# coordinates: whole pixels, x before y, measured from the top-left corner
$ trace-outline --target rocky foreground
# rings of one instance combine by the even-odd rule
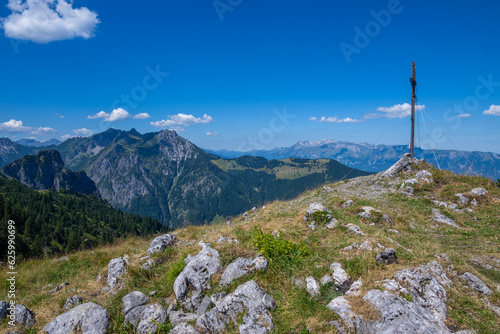
[[[61,275],[69,281],[41,288],[36,301],[25,292],[24,305],[19,303],[14,308],[17,330],[37,329],[49,334],[78,333],[292,333],[492,333],[500,327],[500,259],[498,237],[499,190],[487,179],[458,177],[432,169],[427,163],[405,156],[385,172],[338,183],[308,193],[290,202],[278,202],[253,210],[222,225],[184,229],[156,237],[142,252],[137,244],[130,246],[134,251],[118,249],[87,254],[89,258],[100,257],[83,269],[78,266],[74,255],[50,262],[55,267],[65,268],[66,264],[73,264],[83,277],[90,271],[90,280],[76,279],[77,272]],[[111,259],[103,269],[94,263],[102,263],[102,254],[125,252]],[[0,317],[5,318],[10,312],[8,302],[0,302]],[[33,279],[35,272],[30,278],[36,284],[47,281]],[[96,265],[99,277],[91,276]]]

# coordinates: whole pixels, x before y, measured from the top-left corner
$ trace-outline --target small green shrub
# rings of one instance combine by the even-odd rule
[[[400,293],[400,296],[410,302],[413,302],[413,297],[412,295],[408,293],[402,293],[404,292]]]
[[[307,248],[303,245],[297,244],[291,241],[284,239],[280,236],[276,237],[269,233],[265,233],[259,228],[254,228],[252,231],[253,239],[253,243],[266,258],[271,262],[275,259],[292,258],[305,256],[309,253]]]
[[[312,220],[313,220],[319,225],[324,224],[328,224],[331,219],[331,214],[326,211],[317,211],[312,214]]]

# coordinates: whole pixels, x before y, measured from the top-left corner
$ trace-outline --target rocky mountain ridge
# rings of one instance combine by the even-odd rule
[[[64,189],[71,193],[77,192],[92,195],[100,196],[95,184],[83,171],[75,172],[65,167],[59,151],[53,150],[39,152],[35,155],[27,155],[1,168],[0,172],[7,176],[14,178],[33,189],[40,190],[46,190],[53,189],[57,191]]]
[[[459,176],[432,168],[424,162],[405,156],[385,172],[335,183],[308,192],[292,201],[271,203],[259,209],[252,210],[224,224],[185,228],[148,240],[136,240],[87,256],[98,261],[95,267],[77,278],[72,273],[61,278],[68,281],[51,299],[27,298],[26,305],[16,305],[18,325],[41,329],[47,333],[59,333],[64,330],[80,330],[84,333],[256,333],[494,333],[500,325],[500,254],[498,250],[500,190],[492,181],[483,178]],[[74,265],[81,253],[57,263],[61,270]],[[48,284],[44,274],[26,272],[27,278],[38,274],[34,284]]]

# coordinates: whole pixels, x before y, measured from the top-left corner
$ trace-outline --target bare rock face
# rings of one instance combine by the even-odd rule
[[[7,318],[8,309],[10,306],[10,304],[8,302],[4,301],[0,301],[0,322]]]
[[[69,311],[60,315],[53,321],[44,327],[43,331],[49,334],[65,334],[75,332],[86,334],[103,334],[107,332],[110,322],[108,311],[95,303],[86,303],[75,307]]]
[[[155,333],[158,329],[159,324],[163,324],[166,323],[167,317],[167,310],[162,306],[158,304],[151,304],[143,307],[139,315],[138,322],[136,330],[137,334],[142,334]]]
[[[114,292],[119,290],[123,287],[122,282],[123,277],[127,272],[126,265],[127,267],[127,261],[123,258],[119,258],[113,259],[109,262],[108,267],[108,274],[107,281],[110,292]]]
[[[232,293],[215,303],[215,307],[197,319],[196,325],[197,327],[209,333],[224,333],[226,325],[232,322],[235,323],[239,314],[245,312],[243,319],[243,324],[239,326],[239,333],[269,333],[274,327],[271,314],[268,310],[276,308],[276,304],[273,298],[263,291],[255,281],[251,280],[241,285]]]
[[[418,180],[422,180],[428,182],[433,182],[433,174],[426,170],[422,170],[418,172],[415,177]]]
[[[381,174],[382,177],[393,177],[395,176],[406,168],[412,163],[412,158],[411,160],[410,154],[407,153],[399,160],[393,165],[390,168],[383,172]]]
[[[493,293],[484,282],[475,275],[471,273],[467,272],[460,276],[475,290],[482,294],[486,295],[490,295]]]
[[[482,188],[475,188],[470,191],[470,193],[477,196],[481,196],[485,195],[489,193],[486,189]]]
[[[122,298],[122,302],[124,306],[122,312],[125,316],[130,311],[135,308],[139,306],[141,306],[149,302],[150,299],[143,293],[139,291],[135,291],[128,294]]]
[[[147,255],[150,255],[154,253],[166,251],[164,250],[169,246],[173,245],[175,241],[175,236],[168,234],[164,234],[166,235],[159,236],[154,239],[151,242],[147,251]]]
[[[347,299],[343,297],[337,297],[328,304],[329,308],[339,315],[343,322],[340,330],[365,334],[378,333],[403,333],[420,334],[443,333],[448,334],[452,332],[445,326],[447,294],[443,285],[448,286],[451,282],[446,275],[445,270],[439,262],[434,261],[420,267],[404,269],[394,275],[394,279],[385,281],[383,285],[387,290],[370,290],[364,295],[363,299],[371,304],[380,314],[378,318],[370,321],[355,313],[353,311]]]
[[[35,155],[27,155],[1,168],[2,172],[18,180],[32,189],[43,190],[53,189],[57,191],[64,189],[69,192],[78,192],[100,196],[95,184],[84,171],[74,172],[64,166],[64,163],[59,152],[55,150],[41,151]]]
[[[309,295],[313,296],[314,297],[319,295],[320,293],[320,288],[317,282],[314,278],[315,277],[310,276],[305,279],[306,283],[306,289]]]
[[[396,251],[392,248],[386,248],[385,250],[377,254],[376,258],[376,262],[383,264],[391,264],[397,262],[397,260]]]
[[[188,256],[185,260],[186,266],[179,276],[176,279],[173,286],[174,292],[178,301],[189,311],[195,312],[201,303],[202,299],[202,293],[210,288],[209,281],[211,277],[221,269],[221,264],[218,252],[207,244],[200,242],[199,245],[203,248],[196,256]],[[192,291],[192,295],[188,296],[189,291]]]
[[[333,281],[335,285],[336,286],[343,290],[347,289],[350,283],[350,278],[346,271],[343,269],[341,264],[339,263],[332,263],[330,266],[332,273]]]
[[[432,213],[433,215],[432,219],[437,222],[440,223],[446,224],[454,227],[458,227],[459,229],[459,226],[455,221],[441,213],[440,211],[436,209],[432,209]]]
[[[247,274],[257,270],[264,270],[268,267],[268,263],[264,256],[260,255],[253,259],[249,258],[238,258],[233,262],[227,266],[221,277],[220,283],[222,286],[226,286],[230,284],[233,280],[241,277]]]
[[[36,320],[35,313],[22,304],[19,304],[15,306],[14,314],[15,312],[15,323],[21,325],[25,327],[31,327],[35,324]]]
[[[170,331],[170,334],[200,334],[194,327],[185,323],[181,323],[177,325]]]
[[[63,307],[64,310],[68,310],[74,306],[75,306],[79,305],[83,303],[83,301],[81,297],[77,295],[67,299]]]

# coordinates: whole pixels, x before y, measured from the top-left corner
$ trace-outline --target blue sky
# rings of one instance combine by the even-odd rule
[[[32,137],[42,140],[97,133],[110,127],[145,132],[173,129],[203,148],[242,150],[288,146],[300,140],[336,139],[345,141],[392,144],[408,144],[410,121],[407,103],[410,95],[411,62],[416,61],[419,104],[417,146],[500,152],[500,45],[499,2],[487,0],[468,1],[392,0],[388,1],[278,0],[184,0],[112,1],[3,0],[0,9],[1,25],[0,50],[0,135],[16,139]]]

